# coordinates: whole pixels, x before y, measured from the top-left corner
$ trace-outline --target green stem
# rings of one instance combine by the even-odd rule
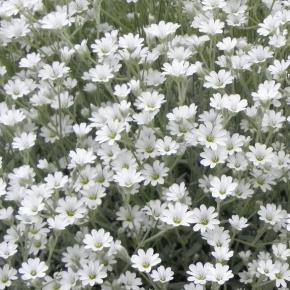
[[[252,240],[251,246],[254,246],[260,239],[266,231],[267,230],[267,226],[265,223],[262,228],[259,229],[256,236],[253,241]]]
[[[60,233],[58,232],[56,232],[54,241],[53,242],[50,248],[49,247],[49,252],[47,260],[47,264],[50,265],[51,259],[53,255],[56,245],[57,244]]]
[[[161,237],[162,236],[172,228],[168,228],[168,229],[163,230],[152,236],[144,241],[143,244],[144,245],[155,240],[156,239]]]
[[[99,39],[100,30],[99,28],[101,20],[100,15],[101,17],[102,4],[102,0],[97,0],[95,1],[96,17],[96,25],[97,35],[97,39]]]
[[[58,103],[59,109],[58,107],[59,117],[59,135],[62,140],[63,135],[62,132],[63,131],[62,128],[62,109],[61,105],[60,90],[61,90],[60,87],[60,83],[58,86],[58,93],[57,95],[58,99]]]

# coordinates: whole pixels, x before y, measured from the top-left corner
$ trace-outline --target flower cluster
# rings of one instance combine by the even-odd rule
[[[274,289],[287,290],[290,285],[290,132],[290,44],[289,40],[290,16],[290,0],[203,0],[199,1],[183,0],[0,0],[0,279],[0,289],[71,290],[90,289],[113,290],[141,290]]]

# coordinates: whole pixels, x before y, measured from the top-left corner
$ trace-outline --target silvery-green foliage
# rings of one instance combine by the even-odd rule
[[[289,145],[290,133],[290,55],[289,31],[290,23],[290,2],[286,0],[72,0],[0,0],[0,289],[73,290],[87,289],[126,290],[286,289],[290,288],[290,149]]]

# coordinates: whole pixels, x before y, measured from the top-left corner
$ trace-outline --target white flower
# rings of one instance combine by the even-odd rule
[[[60,290],[68,290],[75,286],[76,286],[77,281],[78,279],[78,275],[74,271],[69,268],[67,271],[63,271],[60,273],[61,277],[60,282],[61,286]],[[58,285],[57,285],[56,288],[60,286]]]
[[[161,21],[157,24],[152,24],[149,26],[144,28],[145,33],[148,38],[154,38],[154,37],[158,38],[162,40],[171,35],[173,35],[180,26],[179,24],[169,22],[167,23],[163,22],[165,21]]]
[[[239,217],[238,215],[233,215],[229,220],[229,222],[234,229],[240,231],[248,226],[250,224],[247,224],[247,219],[243,217]]]
[[[260,166],[265,164],[267,163],[271,163],[273,160],[274,154],[273,156],[272,150],[273,152],[273,148],[267,148],[265,144],[256,143],[255,146],[249,146],[249,148],[250,152],[247,152],[246,155],[249,160],[256,166]]]
[[[117,214],[117,220],[122,221],[123,227],[124,228],[134,229],[134,230],[140,226],[144,220],[145,215],[144,214],[141,210],[139,206],[135,205],[134,207],[128,206],[125,208],[126,207],[122,207],[117,211],[116,216]]]
[[[275,204],[266,204],[266,206],[261,206],[259,212],[258,210],[259,219],[273,226],[274,225],[280,222],[283,218],[283,211],[280,205],[276,206]]]
[[[79,200],[74,196],[68,196],[64,199],[62,198],[58,200],[58,205],[55,210],[61,216],[62,216],[64,223],[67,223],[72,224],[83,217],[86,212],[86,208],[84,206],[83,200]]]
[[[161,266],[156,269],[158,270],[153,270],[151,274],[150,275],[153,280],[153,281],[162,283],[166,283],[172,280],[174,272],[172,271],[170,267],[166,268],[163,266]]]
[[[116,95],[120,100],[125,99],[127,98],[131,91],[131,89],[127,84],[123,84],[121,85],[115,85],[114,88],[114,95]]]
[[[117,51],[118,47],[117,42],[118,30],[113,30],[110,32],[106,32],[104,37],[103,37],[100,39],[96,39],[94,44],[91,45],[92,50],[93,52],[98,54],[98,56],[102,59],[105,57],[112,55]]]
[[[158,139],[156,143],[156,147],[160,155],[171,155],[176,154],[179,147],[178,143],[175,141],[169,136],[165,136],[163,140],[162,139]]]
[[[129,50],[127,51],[132,52],[138,48],[140,48],[144,45],[143,44],[144,39],[139,37],[138,33],[137,35],[131,33],[124,35],[119,38],[119,46],[124,49]]]
[[[267,36],[271,34],[276,31],[281,24],[281,20],[280,22],[279,17],[274,17],[276,16],[271,14],[264,18],[263,22],[258,24],[259,28],[257,30],[258,34],[262,35],[263,36]]]
[[[194,64],[190,64],[188,61],[184,61],[184,60],[179,61],[176,59],[174,59],[171,64],[169,63],[164,63],[163,68],[163,75],[167,75],[175,77],[185,77],[190,76],[197,72],[197,68]]]
[[[4,178],[0,178],[0,197],[5,195],[6,193],[6,187],[7,185],[3,179]]]
[[[82,189],[81,192],[83,196],[84,202],[89,208],[90,209],[95,209],[100,205],[102,204],[102,199],[106,196],[105,189],[105,188],[98,184],[94,185],[92,185],[87,188]]]
[[[185,284],[184,287],[185,288],[181,290],[202,290],[204,289],[203,285],[196,285],[193,283],[188,283],[190,284]]]
[[[68,176],[65,175],[64,176],[62,172],[58,171],[57,171],[53,173],[55,174],[48,174],[44,179],[47,184],[49,188],[57,189],[61,189],[65,187],[65,186],[68,182]]]
[[[157,253],[154,254],[154,250],[151,248],[149,248],[146,252],[142,249],[140,249],[137,251],[137,255],[132,255],[131,259],[132,265],[132,267],[137,269],[141,272],[144,272],[149,273],[154,266],[158,265],[161,261],[160,257],[159,259],[159,254]]]
[[[178,202],[174,204],[169,203],[168,205],[168,209],[165,209],[162,213],[160,219],[164,222],[175,227],[180,226],[190,226],[190,224],[194,222],[193,216],[193,212],[189,210],[187,205]]]
[[[114,77],[113,70],[109,65],[105,63],[106,64],[101,65],[99,64],[89,70],[89,77],[92,82],[101,82],[105,83],[107,82]]]
[[[273,102],[273,106],[277,107],[281,105],[280,101],[279,101],[282,97],[281,93],[279,91],[281,84],[279,83],[274,83],[276,82],[272,80],[270,81],[267,80],[263,83],[259,84],[258,91],[252,93],[253,100],[262,104],[262,105],[266,105],[270,102]]]
[[[194,231],[198,231],[205,232],[205,231],[211,229],[209,230],[216,228],[214,227],[220,223],[220,222],[217,218],[218,214],[215,212],[215,208],[213,207],[208,207],[208,208],[203,204],[198,208],[194,208],[193,213],[193,223],[195,223],[194,228],[193,226]]]
[[[286,73],[287,70],[290,65],[290,61],[289,60],[285,61],[284,59],[280,60],[275,59],[273,62],[273,64],[268,67],[268,71],[270,72],[274,79],[279,79],[282,75]]]
[[[248,104],[247,100],[245,99],[241,99],[240,95],[236,94],[233,94],[229,95],[225,95],[223,98],[223,103],[225,108],[231,112],[236,113],[245,110]]]
[[[7,72],[6,67],[2,65],[0,65],[0,75],[1,77],[5,75]]]
[[[40,54],[38,53],[33,52],[28,54],[27,53],[26,57],[21,59],[19,65],[21,67],[25,68],[29,68],[31,69],[35,67],[40,63],[41,59]]]
[[[199,263],[189,265],[189,269],[186,273],[190,276],[186,279],[189,281],[191,281],[197,284],[205,285],[208,280],[208,276],[213,267],[212,264],[208,263],[202,264],[201,262],[197,262]]]
[[[220,146],[224,146],[226,145],[227,135],[227,131],[223,129],[223,127],[219,124],[214,124],[210,122],[206,122],[205,124],[201,124],[196,132],[198,142],[208,148],[215,150]]]
[[[44,209],[44,207],[43,198],[34,194],[30,194],[30,195],[25,196],[23,200],[21,202],[21,207],[19,207],[19,213],[20,215],[24,215],[33,216],[38,215],[38,213]]]
[[[229,250],[229,246],[228,245],[224,245],[222,246],[218,246],[214,247],[214,251],[211,252],[212,255],[216,260],[218,262],[224,263],[222,262],[227,261],[233,256],[234,252]]]
[[[165,165],[158,160],[155,160],[152,166],[148,164],[145,164],[143,169],[142,172],[144,179],[144,184],[146,185],[150,183],[151,183],[152,186],[156,186],[158,184],[162,184],[164,183],[164,179],[167,175],[169,170]]]
[[[103,264],[102,263],[101,265],[99,261],[91,261],[87,264],[81,266],[83,267],[78,271],[79,278],[82,282],[82,285],[85,286],[90,285],[88,286],[93,286],[97,284],[103,284],[103,279],[107,277],[107,273],[105,269]]]
[[[29,258],[27,262],[23,262],[20,269],[19,268],[19,272],[22,276],[20,277],[24,280],[32,280],[45,277],[46,274],[44,273],[48,270],[48,266],[37,257],[38,258]]]
[[[0,288],[1,290],[11,286],[12,282],[12,281],[17,279],[17,275],[16,277],[17,272],[15,269],[10,267],[10,266],[6,264],[2,267],[4,268],[0,268]]]
[[[24,81],[21,80],[17,78],[18,79],[13,80],[9,80],[4,86],[5,93],[10,96],[11,96],[13,100],[16,100],[25,96],[29,94],[34,87],[35,85],[28,79]]]
[[[121,274],[118,280],[128,289],[128,288],[133,290],[134,289],[139,290],[142,285],[142,280],[136,276],[136,274],[129,271],[124,272],[126,273]]]
[[[213,197],[218,199],[222,200],[231,195],[233,195],[234,191],[236,188],[238,184],[234,182],[233,183],[233,178],[230,176],[222,175],[221,178],[217,177],[213,177],[210,182],[211,188],[210,186],[210,190],[211,192]]]
[[[96,230],[92,230],[91,234],[86,234],[83,243],[84,241],[85,247],[86,249],[90,249],[94,251],[100,251],[104,249],[102,248],[106,248],[110,247],[113,240],[112,235],[111,237],[110,233],[104,231],[104,229],[101,229],[97,231]]]
[[[62,11],[53,11],[46,15],[39,21],[41,28],[50,30],[59,29],[60,29],[71,24],[70,23],[67,13]]]
[[[205,76],[205,80],[204,87],[208,88],[219,89],[227,87],[225,86],[232,83],[234,79],[230,72],[223,70],[217,71],[219,72],[212,71],[207,75]]]
[[[71,221],[67,219],[64,219],[63,215],[59,214],[52,218],[48,218],[47,221],[49,228],[59,230],[63,230],[72,223],[71,222]]]
[[[57,61],[56,61],[51,64],[52,65],[44,64],[42,68],[39,72],[39,77],[43,80],[52,80],[52,81],[63,78],[69,73],[70,69],[71,68],[67,67],[64,63],[61,63]]]
[[[138,109],[146,111],[159,111],[159,110],[161,107],[162,103],[166,102],[165,101],[165,96],[162,94],[160,94],[156,91],[151,91],[153,92],[143,92],[137,99],[135,103]]]
[[[203,159],[199,162],[204,166],[210,166],[208,167],[213,168],[218,164],[220,164],[225,163],[228,155],[227,151],[223,148],[225,147],[217,147],[216,151],[208,148],[205,148],[204,151],[200,155]]]
[[[272,57],[273,53],[270,49],[270,48],[266,46],[259,45],[257,46],[252,48],[248,53],[249,57],[250,57],[250,61],[253,63],[261,63],[267,60],[267,59]]]
[[[218,19],[216,20],[212,18],[209,19],[203,16],[203,15],[201,16],[196,16],[193,21],[191,26],[198,29],[201,32],[207,35],[213,35],[220,34],[224,31],[223,30],[225,24]]]
[[[3,44],[5,44],[5,39],[8,43],[9,41],[10,40],[25,37],[31,30],[28,23],[27,22],[26,18],[22,15],[21,17],[13,18],[12,17],[10,21],[2,21],[1,24],[0,33],[1,37],[2,35],[4,36],[0,38],[4,39]]]
[[[282,112],[276,112],[273,110],[268,110],[270,111],[266,111],[263,117],[262,122],[262,128],[263,132],[267,132],[271,130],[275,131],[276,132],[283,127],[284,123],[286,120],[286,118],[284,117]]]
[[[123,170],[118,170],[118,171],[114,177],[114,180],[122,187],[130,188],[138,184],[144,180],[144,178],[142,177],[140,172],[138,172],[134,169],[121,169]]]
[[[111,120],[109,120],[106,125],[102,126],[96,133],[96,138],[95,138],[99,143],[103,143],[106,142],[110,145],[113,145],[115,142],[120,140],[121,138],[121,133],[125,130],[124,125],[122,122]]]
[[[229,270],[229,266],[225,265],[220,264],[222,263],[217,263],[214,268],[213,266],[209,271],[208,277],[210,281],[216,282],[220,285],[222,285],[234,276],[231,270]]]
[[[287,263],[283,263],[279,261],[276,261],[275,264],[275,268],[277,271],[277,273],[270,273],[270,278],[271,280],[275,280],[276,287],[281,287],[279,286],[286,287],[287,287],[287,283],[286,281],[290,282],[290,275],[289,264]]]
[[[69,165],[69,168],[74,168],[78,166],[84,166],[84,165],[93,163],[95,161],[96,157],[92,151],[93,150],[88,150],[81,148],[76,148],[76,151],[70,151],[69,155],[71,159],[71,161]]]
[[[4,259],[6,259],[16,254],[17,252],[17,244],[16,244],[13,242],[8,242],[4,241],[0,243],[0,257]]]
[[[13,208],[11,207],[6,207],[8,208],[4,208],[0,209],[0,222],[1,220],[5,221],[9,221],[13,220]]]
[[[186,60],[192,56],[192,51],[188,48],[186,48],[182,46],[178,47],[175,47],[169,48],[169,51],[167,53],[168,58],[173,60],[175,59],[179,61],[183,61]]]
[[[278,269],[275,266],[275,265],[271,259],[266,259],[268,260],[262,260],[258,261],[257,270],[259,273],[269,277],[272,276],[276,277],[275,276],[275,274],[278,273]]]
[[[225,51],[226,52],[230,52],[234,49],[237,44],[237,40],[238,39],[234,38],[227,37],[225,38],[221,41],[217,43],[217,47],[221,50]]]
[[[183,203],[189,205],[191,204],[191,197],[190,199],[189,194],[188,190],[187,190],[184,182],[179,183],[181,184],[173,184],[167,189],[169,190],[165,190],[164,194],[166,198],[167,201],[170,201]]]
[[[165,77],[159,70],[155,70],[151,68],[148,68],[150,69],[144,71],[143,74],[143,78],[146,85],[150,87],[150,86],[157,87],[165,82]]]
[[[19,149],[17,150],[22,151],[30,148],[34,146],[36,139],[36,134],[30,132],[30,133],[23,132],[19,137],[14,137],[13,140],[12,147],[15,149]]]
[[[152,200],[148,202],[146,206],[142,209],[146,214],[153,217],[155,219],[153,220],[158,220],[160,217],[163,211],[166,209],[167,205],[165,204],[161,204],[161,202],[158,198],[158,200]]]
[[[18,109],[13,109],[11,110],[5,110],[4,112],[0,112],[0,123],[6,125],[6,126],[10,126],[12,127],[26,119],[26,117],[22,111]]]
[[[290,258],[290,249],[286,246],[288,245],[281,243],[277,243],[279,244],[273,244],[272,247],[273,253],[275,256],[275,257],[284,261],[286,261],[289,256]]]

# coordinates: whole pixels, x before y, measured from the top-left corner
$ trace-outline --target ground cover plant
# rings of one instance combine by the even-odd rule
[[[290,149],[289,145],[290,135],[290,37],[290,0],[0,0],[0,262],[0,289],[76,290],[83,289],[122,290],[189,290],[290,289]]]

